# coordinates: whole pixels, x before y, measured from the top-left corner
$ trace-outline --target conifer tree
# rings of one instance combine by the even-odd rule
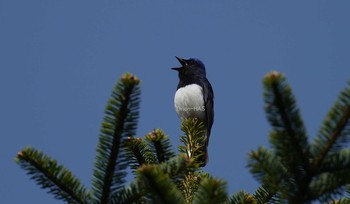
[[[201,162],[198,158],[202,155],[200,143],[203,128],[203,124],[196,119],[189,119],[182,121],[182,130],[184,134],[179,138],[183,145],[179,147],[179,154],[175,153],[168,137],[161,129],[155,129],[142,138],[136,137],[136,133],[140,98],[140,80],[132,74],[126,74],[122,77],[113,90],[111,98],[107,105],[99,139],[93,174],[91,189],[86,188],[69,170],[52,158],[31,146],[20,151],[16,158],[17,162],[31,177],[40,186],[59,199],[67,203],[94,203],[98,204],[117,203],[192,203],[196,204],[225,203],[231,204],[248,203],[310,203],[314,201],[321,201],[331,203],[350,203],[349,197],[339,198],[346,191],[350,196],[350,149],[346,148],[350,133],[350,84],[341,93],[338,99],[326,117],[317,136],[310,143],[291,89],[283,75],[277,72],[271,72],[263,79],[265,110],[272,128],[270,134],[271,150],[261,147],[249,154],[248,166],[253,175],[261,184],[254,194],[242,191],[229,196],[227,192],[226,182],[211,176],[200,168]],[[129,183],[124,180],[129,166],[135,179]]]
[[[315,200],[326,202],[331,200],[342,193],[350,182],[350,149],[345,147],[350,137],[350,84],[341,92],[337,100],[322,123],[319,132],[314,138],[312,142],[308,142],[308,136],[302,119],[290,86],[286,82],[285,76],[277,72],[271,72],[263,79],[265,109],[268,120],[272,128],[269,137],[271,145],[271,149],[267,149],[262,147],[250,153],[249,166],[250,170],[256,179],[262,184],[267,186],[266,190],[275,199],[279,202],[296,203],[310,203]]]
[[[131,203],[138,200],[140,195],[134,186],[126,187],[125,182],[126,170],[128,163],[125,159],[124,152],[122,145],[125,139],[136,134],[140,96],[139,79],[133,75],[126,73],[120,80],[112,91],[112,95],[105,109],[105,117],[101,129],[93,173],[92,184],[92,189],[88,189],[80,183],[79,179],[72,174],[69,170],[52,158],[37,149],[30,147],[25,148],[19,152],[16,159],[18,163],[42,188],[46,189],[57,198],[69,203],[99,204],[116,203]]]

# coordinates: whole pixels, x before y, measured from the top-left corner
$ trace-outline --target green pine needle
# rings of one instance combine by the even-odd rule
[[[147,203],[172,204],[181,204],[185,202],[181,193],[177,188],[174,182],[170,179],[169,175],[164,172],[159,165],[142,165],[137,171],[138,177],[137,177],[140,188],[148,192],[147,196],[150,201]]]
[[[263,183],[256,191],[255,190],[254,197],[257,202],[257,204],[275,203],[280,203],[279,198],[278,200],[278,195],[276,194],[277,190],[272,186],[270,186],[270,182],[269,181],[265,181],[264,185]]]
[[[194,198],[193,203],[196,204],[216,204],[223,203],[227,202],[228,198],[227,191],[226,193],[227,186],[226,182],[222,180],[216,179],[211,177],[207,177],[202,179],[199,186]]]
[[[127,163],[123,157],[122,146],[123,140],[136,134],[137,122],[139,113],[140,91],[139,86],[140,80],[132,74],[128,73],[122,76],[122,77],[113,90],[111,98],[106,107],[106,115],[102,124],[101,132],[97,149],[97,154],[94,166],[92,185],[93,194],[98,204],[104,204],[109,203],[110,195],[116,192],[123,187],[126,171]]]
[[[240,191],[237,193],[232,195],[227,203],[230,204],[255,204],[259,203],[255,200],[254,196],[244,191]]]
[[[179,151],[182,153],[186,154],[189,158],[193,158],[199,166],[201,165],[202,161],[197,160],[204,154],[202,151],[203,145],[206,145],[203,143],[204,139],[203,135],[204,131],[204,124],[203,122],[199,122],[198,119],[194,118],[188,118],[190,119],[186,119],[182,120],[182,126],[181,130],[185,133],[185,135],[180,137],[180,141],[185,145],[183,146],[179,146]]]
[[[270,151],[262,147],[258,147],[260,148],[256,151],[252,151],[249,155],[248,166],[250,168],[250,172],[253,174],[256,179],[262,183],[268,182],[271,186],[280,191],[288,191],[287,187],[289,182],[287,169],[286,169],[275,155]]]
[[[171,158],[175,156],[175,154],[172,150],[170,141],[167,135],[165,135],[163,131],[160,129],[156,129],[154,130],[145,136],[145,140],[146,140],[149,146],[149,147],[156,156],[159,163],[167,161]]]
[[[128,137],[124,144],[125,148],[125,153],[126,159],[129,165],[134,171],[138,168],[143,164],[151,164],[156,163],[156,159],[152,152],[151,151],[147,146],[146,142],[141,138]]]
[[[332,199],[337,196],[341,195],[344,191],[346,187],[347,184],[350,183],[349,174],[350,168],[342,170],[336,172],[328,173],[323,173],[313,178],[313,179],[308,190],[308,194],[307,199],[311,201],[313,200],[328,201]]]
[[[182,178],[181,182],[178,183],[179,189],[181,189],[183,195],[185,199],[186,203],[192,203],[194,198],[194,196],[198,189],[199,184],[201,179],[199,174],[197,173],[189,172]]]
[[[315,170],[319,168],[323,161],[330,153],[335,152],[344,147],[348,144],[350,137],[350,82],[347,87],[340,94],[337,101],[335,103],[324,120],[322,125],[318,134],[315,138],[312,145],[312,153],[315,157],[314,166]]]
[[[337,152],[331,153],[325,158],[321,166],[317,169],[317,173],[338,171],[345,169],[350,169],[350,149],[344,149]]]
[[[182,154],[170,160],[166,163],[162,163],[160,167],[163,171],[163,172],[167,173],[176,185],[178,189],[180,189],[187,204],[188,203],[192,203],[193,197],[198,188],[200,180],[208,175],[202,173],[199,169],[198,171],[194,171],[198,165],[194,163],[193,159],[188,158],[186,154]]]
[[[91,197],[89,192],[71,172],[66,168],[62,165],[59,165],[56,160],[55,160],[41,152],[31,147],[27,147],[19,152],[16,158],[16,162],[31,176],[31,179],[35,180],[41,187],[48,190],[56,199],[60,199],[68,203],[91,204]]]
[[[182,180],[184,176],[188,174],[188,169],[189,169],[193,168],[195,164],[192,159],[188,158],[186,155],[180,154],[179,156],[175,157],[174,157],[167,162],[165,164],[165,162],[158,165],[161,170],[165,173],[176,183],[180,180]]]
[[[308,143],[305,128],[301,117],[293,94],[290,86],[286,82],[284,75],[275,71],[266,75],[263,81],[264,87],[264,92],[265,110],[267,114],[267,117],[272,127],[272,132],[270,138],[270,140],[273,145],[277,155],[281,158],[285,165],[289,165],[288,168],[295,177],[298,177],[309,169],[309,160],[310,156]]]
[[[134,204],[143,204],[147,203],[145,198],[144,195],[145,193],[141,191],[139,187],[134,183],[131,183],[130,186],[126,187],[125,187],[117,192],[114,192],[111,196],[110,204]]]

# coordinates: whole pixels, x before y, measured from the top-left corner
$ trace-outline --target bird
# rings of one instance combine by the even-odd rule
[[[204,140],[201,145],[203,146],[202,151],[203,155],[199,158],[200,162],[200,166],[203,167],[208,163],[208,150],[209,138],[211,133],[211,129],[214,121],[214,95],[212,87],[209,81],[206,76],[206,71],[205,66],[201,60],[194,58],[185,59],[175,56],[181,65],[180,67],[170,68],[178,72],[179,82],[175,94],[174,101],[175,109],[178,115],[181,119],[196,118],[204,124]]]

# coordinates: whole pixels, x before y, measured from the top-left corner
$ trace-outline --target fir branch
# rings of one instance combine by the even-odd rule
[[[154,130],[145,136],[146,141],[147,141],[150,148],[155,155],[156,155],[158,162],[159,163],[167,161],[171,158],[175,156],[175,154],[171,149],[171,144],[169,139],[167,135],[165,135],[163,131],[160,129],[156,129]]]
[[[269,183],[269,187],[285,194],[291,189],[289,188],[295,188],[295,186],[290,187],[289,184],[288,172],[287,170],[276,156],[270,151],[260,146],[257,151],[252,151],[249,155],[248,166],[250,169],[250,171],[256,179],[262,183],[262,184]]]
[[[181,180],[183,179],[184,175],[186,175],[188,173],[188,169],[194,168],[195,163],[194,163],[192,159],[188,158],[186,155],[180,154],[180,155],[171,159],[167,162],[166,163],[162,163],[158,165],[161,170],[166,174],[176,183]]]
[[[165,203],[170,204],[178,204],[185,203],[180,191],[176,187],[176,186],[170,178],[169,175],[163,172],[159,165],[151,165],[147,164],[149,165],[144,165],[140,167],[137,171],[138,176],[137,178],[140,188],[147,192],[148,192],[148,196],[150,200],[150,203],[157,203],[161,204]]]
[[[265,181],[255,192],[253,196],[257,202],[257,204],[275,203],[280,203],[280,201],[276,192],[278,191],[272,187],[274,186],[271,186],[269,181]]]
[[[310,159],[311,159],[310,147],[309,146],[305,129],[302,119],[290,86],[286,82],[285,77],[281,74],[275,71],[268,74],[264,79],[264,92],[265,110],[267,114],[267,117],[273,129],[270,135],[270,141],[276,154],[287,170],[289,182],[287,196],[289,203],[302,203],[307,193],[308,186],[312,178]]]
[[[226,203],[231,204],[256,204],[258,203],[253,195],[250,194],[244,191],[241,191],[236,194],[232,195],[228,202]]]
[[[321,165],[323,161],[329,153],[336,152],[347,144],[349,140],[350,136],[350,82],[346,89],[341,92],[337,100],[325,118],[318,134],[315,138],[311,147],[312,153],[315,158],[314,165],[314,169],[317,170]]]
[[[131,169],[135,170],[141,166],[143,164],[149,164],[156,163],[156,159],[149,148],[147,146],[144,140],[140,138],[128,137],[124,144],[125,148],[125,153],[126,159]]]
[[[193,161],[191,167],[188,167],[185,175],[180,183],[178,183],[179,188],[181,189],[185,199],[186,203],[192,203],[195,193],[196,193],[202,178],[206,178],[208,176],[202,173],[201,169],[199,167],[203,165],[201,158],[204,154],[202,151],[204,143],[203,144],[204,136],[203,137],[204,129],[204,123],[200,122],[195,118],[191,118],[182,120],[182,126],[181,130],[186,134],[180,137],[180,141],[185,145],[183,146],[179,146],[179,151],[187,157]]]
[[[165,174],[166,174],[170,177],[177,187],[182,193],[186,203],[192,203],[193,196],[197,190],[199,183],[203,177],[207,177],[207,174],[203,174],[200,170],[194,170],[199,166],[193,160],[187,157],[187,155],[181,154],[176,157],[171,159],[165,163],[161,163],[159,166]]]
[[[184,177],[181,182],[181,183],[178,184],[179,187],[182,191],[182,193],[185,199],[186,203],[193,203],[194,196],[198,189],[198,188],[200,181],[200,175],[197,174],[199,173],[193,172],[188,172]]]
[[[31,147],[27,147],[19,152],[16,158],[16,162],[25,170],[27,171],[27,174],[31,175],[31,179],[35,180],[42,188],[47,189],[49,193],[53,194],[55,198],[69,203],[90,204],[91,198],[89,192],[71,172],[66,168],[62,165],[57,164],[57,161],[48,156],[41,152]]]
[[[350,149],[344,149],[337,152],[331,153],[325,158],[322,164],[322,166],[320,166],[316,173],[318,174],[321,173],[325,173],[329,172],[329,173],[337,171],[346,169],[350,169]]]
[[[185,154],[190,158],[194,159],[194,160],[199,166],[203,165],[201,160],[198,159],[205,154],[202,151],[203,145],[204,135],[203,137],[204,129],[204,124],[203,122],[199,122],[198,119],[194,118],[189,118],[187,119],[182,120],[182,126],[181,130],[185,133],[185,135],[180,137],[180,141],[185,145],[183,146],[179,146],[179,150],[180,152]]]
[[[128,163],[123,158],[121,145],[124,139],[133,135],[135,135],[137,126],[139,103],[140,99],[139,98],[140,93],[139,86],[140,80],[131,74],[126,73],[117,84],[112,92],[112,96],[108,103],[105,111],[106,115],[102,124],[101,133],[99,137],[99,143],[97,149],[97,155],[95,160],[92,184],[92,188],[96,201],[100,204],[104,204],[109,203],[110,195],[122,188],[124,182],[125,170]]]
[[[216,179],[210,177],[206,178],[203,178],[194,197],[194,199],[193,203],[196,204],[205,204],[224,203],[228,200],[228,196],[226,191],[227,185],[225,184],[227,183],[222,180]]]
[[[141,189],[135,183],[131,183],[130,186],[124,188],[116,192],[115,192],[111,195],[110,204],[145,204],[147,203],[145,197],[144,198],[145,192],[141,191]]]
[[[290,86],[286,82],[285,77],[280,73],[274,71],[268,74],[264,79],[264,92],[265,110],[270,123],[273,128],[273,132],[270,137],[271,142],[275,148],[276,154],[280,156],[283,160],[283,161],[296,176],[301,174],[309,169],[309,160],[310,156],[308,143],[305,128]]]
[[[340,195],[344,192],[346,186],[350,181],[350,176],[349,174],[350,168],[346,168],[348,169],[345,169],[330,173],[324,173],[317,175],[319,176],[314,177],[309,186],[308,193],[308,194],[305,200],[307,201],[320,200],[325,202],[330,200],[334,198],[335,196]]]

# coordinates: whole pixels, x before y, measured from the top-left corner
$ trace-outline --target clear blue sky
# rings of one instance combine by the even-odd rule
[[[162,128],[170,137],[175,146],[179,145],[180,123],[173,106],[173,97],[178,81],[177,74],[169,68],[179,65],[174,56],[199,58],[206,64],[208,77],[212,84],[215,94],[215,119],[209,149],[210,160],[205,170],[217,177],[227,180],[230,194],[242,189],[252,192],[259,186],[246,168],[247,153],[261,145],[268,146],[269,127],[263,111],[261,78],[270,70],[277,70],[286,74],[288,81],[292,86],[311,138],[315,134],[324,116],[350,78],[350,24],[350,2],[317,0],[305,1],[212,1],[208,0],[180,1],[105,1],[50,1],[0,0],[0,137],[0,203],[61,203],[36,185],[14,161],[17,152],[29,144],[52,156],[67,167],[89,187],[100,125],[103,117],[103,112],[111,90],[119,77],[126,72],[132,72],[142,79],[142,99],[138,132],[138,136],[143,136],[154,128]]]

